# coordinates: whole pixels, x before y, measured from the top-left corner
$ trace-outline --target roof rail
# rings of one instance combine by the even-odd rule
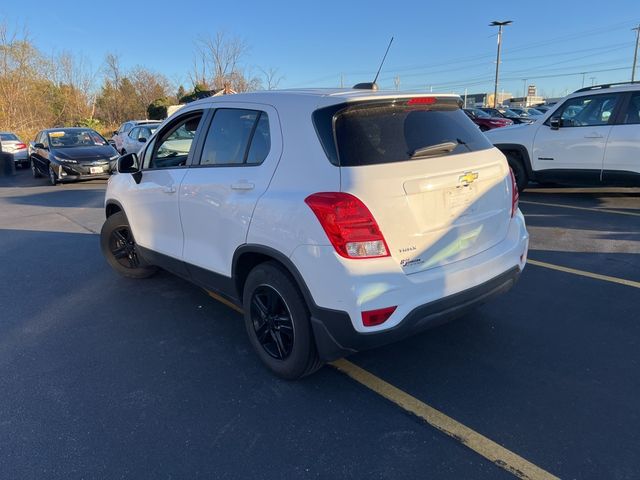
[[[620,86],[636,84],[640,84],[640,81],[635,81],[631,82],[622,82],[607,84],[595,85],[579,89],[572,93],[574,93],[583,92],[608,88],[616,86]]]

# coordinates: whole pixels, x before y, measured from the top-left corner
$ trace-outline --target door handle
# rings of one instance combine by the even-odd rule
[[[596,133],[592,133],[592,134],[585,135],[584,139],[585,138],[599,139],[604,138],[602,135]]]
[[[236,190],[242,190],[246,191],[254,189],[255,185],[252,183],[244,181],[242,181],[235,183],[231,184],[231,189]]]
[[[174,185],[169,185],[171,186],[164,186],[163,188],[163,192],[168,194],[172,194],[176,192],[176,189]]]

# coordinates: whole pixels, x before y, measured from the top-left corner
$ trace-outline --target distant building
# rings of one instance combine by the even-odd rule
[[[488,93],[475,93],[466,95],[466,107],[493,107],[494,94],[492,92]],[[504,104],[513,97],[513,94],[506,92],[498,92],[498,105]],[[463,101],[465,100],[465,96],[463,95]]]
[[[528,107],[534,105],[538,105],[544,103],[545,101],[544,97],[535,95],[537,96],[515,97],[509,99],[509,106],[518,107]]]

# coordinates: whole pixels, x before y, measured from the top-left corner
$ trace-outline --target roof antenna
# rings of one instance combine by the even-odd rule
[[[386,50],[380,65],[373,82],[369,82],[359,83],[353,86],[353,89],[364,89],[376,91],[379,89],[376,82],[383,66],[387,55],[391,45],[395,37],[392,36]]]

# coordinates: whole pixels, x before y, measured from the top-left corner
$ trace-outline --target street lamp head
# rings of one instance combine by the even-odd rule
[[[510,24],[514,22],[510,20],[507,21],[493,21],[488,25],[491,26],[505,26]]]

